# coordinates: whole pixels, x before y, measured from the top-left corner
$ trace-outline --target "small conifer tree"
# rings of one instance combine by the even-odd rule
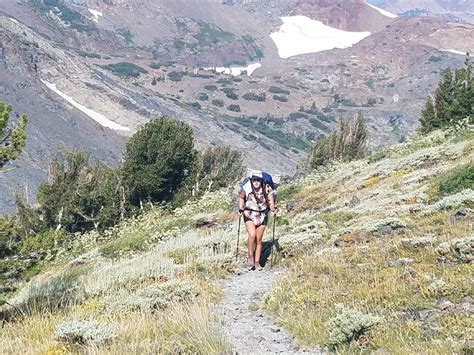
[[[26,141],[26,131],[28,120],[27,115],[22,115],[14,128],[8,130],[8,124],[10,119],[10,115],[12,111],[12,106],[0,102],[0,170],[4,167],[7,162],[11,160],[15,160],[25,147]]]

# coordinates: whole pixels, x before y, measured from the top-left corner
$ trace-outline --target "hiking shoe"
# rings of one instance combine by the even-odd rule
[[[260,265],[260,263],[256,263],[255,266],[255,270],[257,271],[261,271],[263,270],[263,266]]]
[[[251,256],[249,256],[245,258],[244,263],[245,266],[252,270],[253,269],[255,268],[254,258]]]

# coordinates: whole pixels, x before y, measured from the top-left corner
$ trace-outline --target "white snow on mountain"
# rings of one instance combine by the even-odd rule
[[[322,22],[311,19],[305,16],[291,16],[287,17],[281,17],[283,24],[278,31],[270,34],[270,36],[277,46],[280,58],[287,58],[302,54],[313,53],[338,48],[347,48],[367,37],[372,33],[368,32],[350,32],[337,29],[331,27],[323,24]]]
[[[127,127],[122,126],[110,120],[103,115],[76,102],[73,98],[69,96],[57,89],[56,84],[50,83],[46,81],[41,80],[48,88],[63,98],[75,107],[103,126],[115,130],[127,131],[131,130]]]
[[[94,21],[98,23],[99,17],[103,16],[103,13],[97,10],[91,9],[90,8],[88,9],[90,13],[94,16]]]
[[[367,2],[368,1],[364,1],[367,5],[376,10],[383,15],[390,18],[394,18],[398,17],[398,16],[394,14],[380,8]]]
[[[466,52],[461,51],[453,49],[441,49],[441,51],[448,52],[460,55],[466,55]]]
[[[246,72],[248,76],[251,76],[253,72],[257,69],[261,67],[261,63],[252,63],[254,64],[250,64],[246,67],[213,67],[205,68],[205,70],[213,70],[217,72],[218,73],[222,73],[234,76],[238,76],[242,74],[244,72]]]

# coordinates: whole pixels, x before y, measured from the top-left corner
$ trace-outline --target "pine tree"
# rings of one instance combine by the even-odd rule
[[[440,82],[436,91],[435,96],[435,109],[436,117],[440,122],[442,126],[443,126],[450,122],[452,115],[451,108],[452,110],[452,103],[454,96],[454,88],[453,74],[450,68],[447,68],[443,74],[443,78]]]
[[[474,88],[473,63],[471,62],[469,54],[467,54],[464,68],[457,68],[454,72],[449,68],[444,72],[443,77],[438,86],[435,92],[434,99],[429,98],[426,103],[420,118],[421,128],[421,132],[426,133],[434,129],[443,128],[455,124],[459,121],[474,115]]]
[[[363,113],[359,111],[355,122],[353,126],[353,132],[350,145],[348,160],[359,159],[366,155],[367,148],[367,144],[368,132],[365,123],[365,119]]]
[[[437,119],[433,100],[430,96],[425,104],[425,107],[422,112],[421,115],[420,121],[421,125],[421,131],[424,133],[428,132],[436,128],[440,127],[440,123]]]
[[[124,161],[122,168],[124,184],[128,191],[128,199],[131,204],[138,207],[145,201],[156,202],[169,201],[173,196],[183,185],[194,167],[196,153],[194,149],[193,133],[191,127],[184,123],[168,118],[163,117],[148,122],[138,131],[132,137],[127,143]]]
[[[13,129],[7,129],[10,118],[10,114],[12,111],[12,106],[0,102],[0,170],[4,167],[7,162],[11,160],[15,160],[25,147],[26,141],[26,131],[28,120],[27,115],[22,115]]]
[[[338,121],[339,126],[337,130],[332,131],[328,137],[315,141],[304,163],[304,167],[309,170],[313,169],[319,166],[327,164],[330,160],[339,160],[348,161],[361,158],[365,156],[367,149],[367,144],[368,132],[365,124],[365,120],[362,112],[359,112],[356,119],[352,121],[341,117]]]

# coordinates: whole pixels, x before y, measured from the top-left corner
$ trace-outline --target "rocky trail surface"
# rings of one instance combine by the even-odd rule
[[[249,271],[243,270],[225,281],[223,289],[224,299],[218,306],[218,313],[223,322],[221,330],[230,346],[232,354],[323,354],[319,348],[305,349],[298,347],[293,336],[290,335],[276,323],[276,320],[262,310],[262,306],[264,295],[269,292],[273,284],[284,272],[280,269],[272,269],[268,266],[262,271]]]

